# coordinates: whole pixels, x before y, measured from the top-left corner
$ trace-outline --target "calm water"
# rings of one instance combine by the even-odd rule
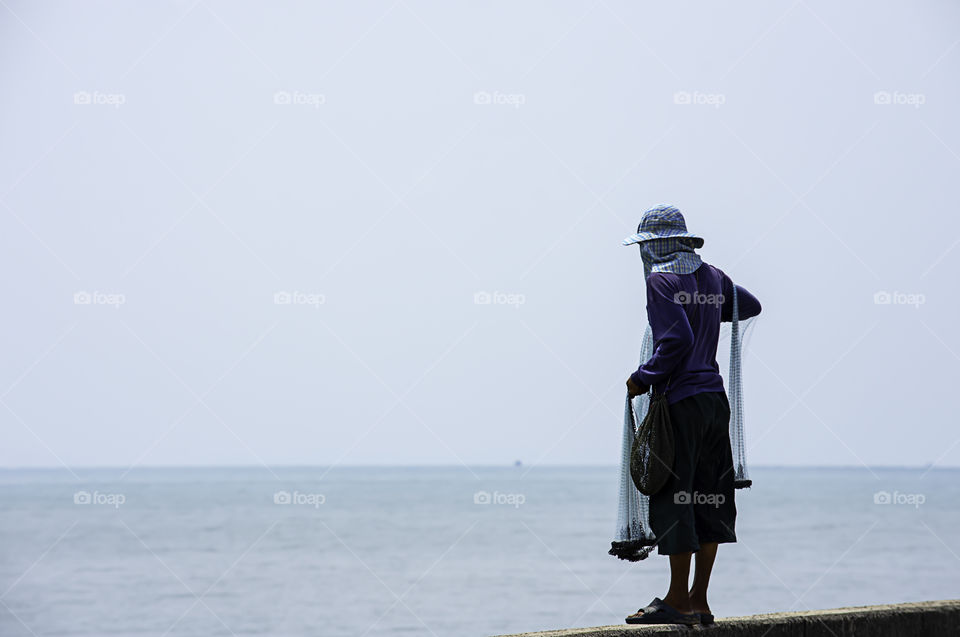
[[[632,566],[606,555],[616,518],[616,468],[510,468],[403,468],[274,469],[276,476],[263,469],[141,469],[120,478],[121,471],[4,471],[0,481],[0,635],[169,636],[255,635],[482,635],[621,622],[623,616],[666,592],[666,559],[656,556]],[[718,615],[960,597],[960,470],[753,469],[754,489],[738,493],[738,544],[720,548],[711,603]],[[890,492],[891,504],[874,503],[879,491]]]

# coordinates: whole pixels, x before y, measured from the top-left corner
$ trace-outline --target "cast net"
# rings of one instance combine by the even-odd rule
[[[656,539],[649,525],[649,497],[642,494],[635,488],[630,472],[630,455],[637,429],[645,416],[649,406],[650,397],[649,393],[633,398],[633,410],[629,397],[625,400],[622,448],[619,477],[619,500],[616,530],[609,554],[628,561],[637,561],[645,559],[655,547]],[[732,321],[721,325],[720,343],[729,345],[729,364],[721,367],[731,411],[729,428],[734,467],[735,488],[748,488],[752,484],[747,469],[744,427],[742,372],[742,354],[756,317],[739,321],[736,286],[733,285]],[[652,330],[648,324],[645,331],[640,354],[641,364],[649,360],[653,353]]]

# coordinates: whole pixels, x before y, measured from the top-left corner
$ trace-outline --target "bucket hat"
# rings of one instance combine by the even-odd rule
[[[694,248],[701,248],[704,242],[703,238],[695,234],[688,232],[684,218],[679,209],[672,206],[665,205],[653,208],[644,212],[636,233],[624,239],[622,243],[625,246],[658,239],[683,238],[691,239]]]

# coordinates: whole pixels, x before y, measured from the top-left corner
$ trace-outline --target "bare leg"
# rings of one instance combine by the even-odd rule
[[[670,606],[683,613],[691,613],[691,600],[687,590],[689,579],[690,567],[692,552],[669,555],[671,574],[671,580],[669,590],[663,601]]]
[[[694,577],[693,584],[689,592],[689,598],[690,608],[694,611],[704,613],[710,613],[707,597],[707,591],[714,561],[716,557],[718,545],[715,541],[710,543],[701,543],[700,550],[696,552]]]

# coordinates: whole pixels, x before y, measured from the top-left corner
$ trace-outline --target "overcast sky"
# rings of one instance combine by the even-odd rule
[[[960,128],[960,6],[953,2],[850,3],[479,2],[33,2],[5,0],[0,8],[0,245],[3,299],[0,466],[380,464],[618,463],[625,377],[636,367],[646,311],[639,251],[619,246],[646,207],[675,204],[706,242],[700,254],[758,296],[763,305],[744,365],[748,460],[756,465],[960,465],[957,406]]]

